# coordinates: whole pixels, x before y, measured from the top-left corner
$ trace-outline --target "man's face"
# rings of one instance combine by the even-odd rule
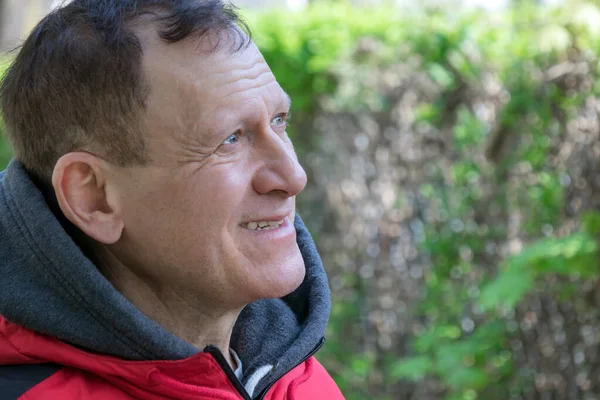
[[[291,142],[286,133],[286,122],[289,112],[289,99],[278,83],[256,46],[233,53],[228,44],[222,44],[216,52],[210,52],[211,44],[190,40],[168,45],[161,42],[153,31],[140,33],[144,47],[144,74],[151,90],[142,124],[152,161],[149,166],[118,168],[115,176],[123,202],[124,234],[113,250],[123,262],[159,290],[179,290],[183,298],[199,294],[203,300],[226,307],[239,306],[260,298],[279,297],[292,292],[304,279],[305,268],[296,240],[294,227],[295,197],[306,185],[306,174],[298,162]]]

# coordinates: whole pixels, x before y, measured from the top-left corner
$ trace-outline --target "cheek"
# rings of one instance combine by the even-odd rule
[[[150,207],[149,213],[157,212],[164,214],[160,218],[162,222],[176,231],[171,234],[199,238],[200,237],[213,236],[222,230],[233,222],[238,222],[236,217],[242,214],[243,199],[249,187],[250,181],[248,177],[232,168],[207,168],[194,174],[188,175],[167,183],[150,195],[148,200],[153,203]]]
[[[230,246],[227,242],[229,234],[235,228],[243,214],[244,199],[251,182],[248,175],[244,173],[244,168],[234,168],[234,165],[219,165],[190,173],[183,172],[176,176],[166,176],[162,179],[144,183],[131,191],[124,209],[125,225],[131,239],[140,246],[158,246],[155,250],[169,253],[178,252],[180,257],[196,248],[209,246],[215,249]]]
[[[243,205],[243,200],[250,186],[250,178],[243,173],[243,168],[241,173],[233,168],[209,168],[201,173],[200,173],[181,190],[179,190],[179,198],[178,203],[185,202],[184,208],[194,212],[192,214],[200,219],[222,220],[239,214],[243,211],[239,208]]]

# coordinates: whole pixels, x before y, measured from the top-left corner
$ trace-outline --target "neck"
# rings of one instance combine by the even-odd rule
[[[95,257],[96,264],[111,283],[122,294],[144,314],[170,332],[185,341],[192,344],[201,351],[208,345],[214,345],[219,347],[232,369],[236,370],[236,365],[230,354],[230,341],[234,325],[242,309],[228,310],[205,307],[212,302],[194,293],[176,288],[162,286],[160,282],[156,282],[139,276],[120,262],[110,252],[102,252],[102,257]]]

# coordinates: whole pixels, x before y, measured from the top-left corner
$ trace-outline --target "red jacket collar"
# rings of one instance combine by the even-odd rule
[[[168,361],[161,360],[153,361],[132,361],[88,352],[51,337],[37,333],[12,323],[0,315],[0,365],[31,364],[52,363],[85,371],[95,374],[126,390],[132,386],[139,390],[154,392],[164,395],[180,395],[186,392],[197,395],[208,391],[222,399],[239,399],[240,396],[222,368],[211,354],[202,352],[182,360]]]

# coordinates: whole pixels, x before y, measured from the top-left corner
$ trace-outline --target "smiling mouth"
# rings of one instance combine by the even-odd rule
[[[250,230],[257,231],[277,229],[278,228],[284,223],[285,219],[278,221],[253,221],[246,224],[245,227]]]

